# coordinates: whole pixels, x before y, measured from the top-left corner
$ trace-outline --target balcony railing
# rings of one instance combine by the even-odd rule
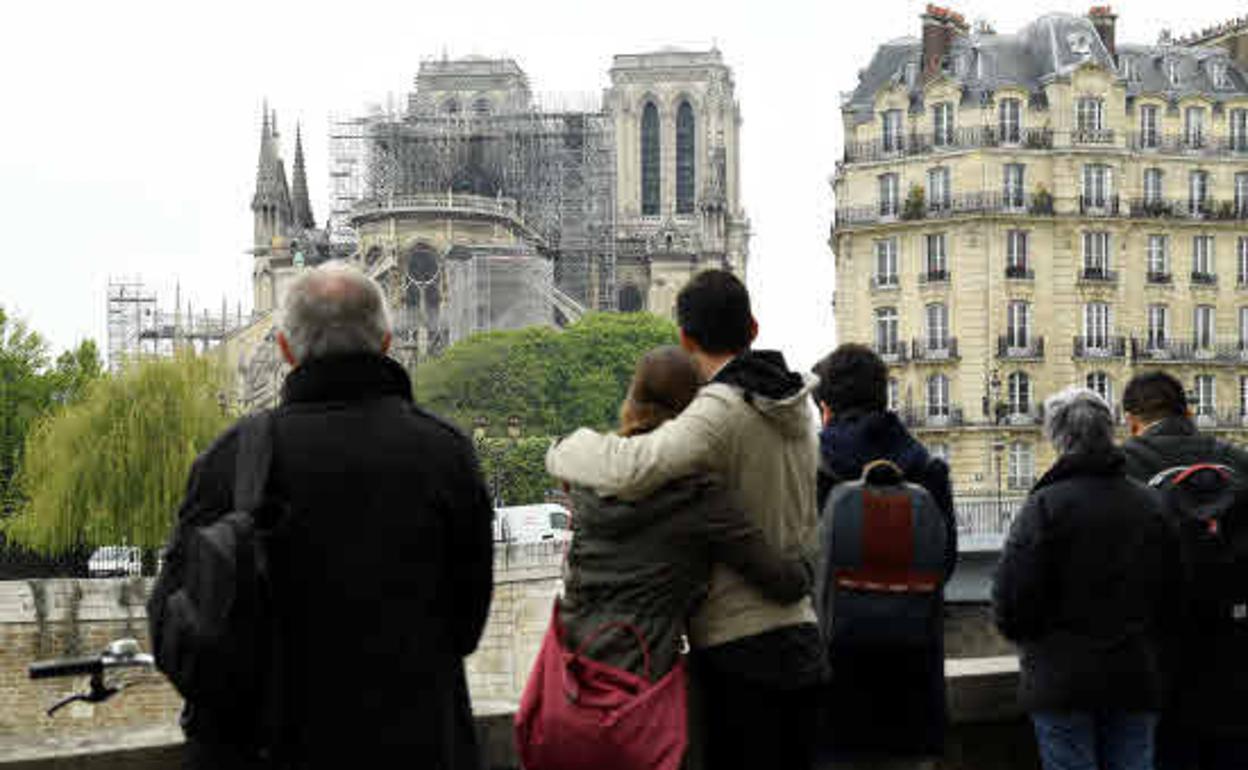
[[[1237,205],[1232,201],[1226,201],[1179,199],[1137,198],[1130,201],[1127,213],[1130,218],[1147,219],[1181,219],[1211,221],[1225,221],[1248,220],[1248,204]]]
[[[1080,359],[1093,359],[1124,358],[1126,351],[1126,339],[1122,336],[1083,336],[1074,338],[1074,357]]]
[[[1041,360],[1044,356],[1044,336],[1030,336],[1020,344],[1020,340],[1012,339],[1007,335],[999,335],[998,340],[998,357],[1003,359],[1018,360]]]
[[[1031,426],[1043,423],[1043,412],[1039,405],[1014,405],[1006,403],[1002,405],[997,416],[997,424],[1015,426]]]
[[[1194,414],[1194,418],[1198,427],[1204,428],[1235,429],[1248,428],[1248,416],[1238,409],[1228,409],[1220,410],[1201,407],[1197,407]]]
[[[1092,284],[1118,284],[1118,272],[1113,270],[1101,267],[1084,267],[1077,276],[1079,283]]]
[[[950,271],[946,270],[930,270],[919,274],[919,284],[931,284],[948,283],[950,280]]]
[[[1006,196],[999,192],[977,192],[952,196],[946,201],[911,211],[905,211],[898,217],[881,215],[879,207],[875,205],[842,207],[837,210],[835,228],[876,224],[881,222],[912,219],[917,220],[990,213],[1005,213],[1018,215],[1049,216],[1053,214],[1052,197],[1045,195]]]
[[[1198,286],[1216,286],[1218,282],[1216,273],[1201,271],[1192,271],[1190,278],[1192,284]]]
[[[1005,269],[1005,278],[1013,280],[1034,280],[1034,270],[1022,265],[1007,265]]]
[[[1132,358],[1138,362],[1191,363],[1216,363],[1232,365],[1239,365],[1248,362],[1248,342],[1201,344],[1187,341],[1176,341],[1171,339],[1154,340],[1131,338]]]
[[[943,340],[913,339],[911,345],[911,358],[917,363],[938,363],[960,359],[959,358],[957,337],[947,337]]]
[[[1071,145],[1113,145],[1115,138],[1115,132],[1111,129],[1076,129],[1071,132]]]
[[[871,278],[871,288],[879,290],[896,289],[900,287],[899,277],[894,273],[889,275],[873,275]]]
[[[1162,153],[1195,154],[1210,156],[1244,154],[1248,154],[1248,137],[1214,136],[1207,134],[1199,136],[1190,136],[1184,133],[1161,133],[1133,132],[1128,135],[1128,148],[1137,151],[1153,151]]]
[[[891,363],[896,364],[905,363],[908,359],[908,352],[907,348],[903,343],[899,342],[894,346],[873,346],[874,352],[886,363]]]
[[[1169,285],[1173,283],[1173,277],[1171,273],[1167,272],[1148,272],[1146,275],[1146,280],[1148,284],[1165,285]]]
[[[1096,196],[1082,195],[1078,198],[1080,215],[1092,217],[1115,217],[1120,215],[1119,197],[1115,195],[1111,196]]]
[[[900,412],[900,416],[905,424],[910,427],[927,428],[944,428],[961,426],[965,424],[964,412],[960,406],[948,405],[935,407],[930,406],[916,409],[905,409]]]
[[[1003,133],[996,127],[970,127],[952,130],[939,138],[943,141],[937,142],[936,134],[930,131],[901,134],[845,144],[844,162],[870,162],[909,156],[976,148],[1006,146],[1027,149],[1049,149],[1053,147],[1053,133],[1050,129],[1030,128]]]

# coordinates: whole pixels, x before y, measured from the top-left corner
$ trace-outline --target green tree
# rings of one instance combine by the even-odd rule
[[[209,358],[185,353],[172,358],[139,362],[117,376],[96,380],[79,400],[51,413],[34,427],[27,439],[25,459],[17,481],[26,500],[19,513],[4,525],[8,538],[45,553],[123,542],[151,549],[164,543],[185,485],[192,460],[225,428],[230,419],[223,408],[226,381],[222,369]],[[62,383],[80,381],[93,367],[89,351],[81,349],[54,372]]]

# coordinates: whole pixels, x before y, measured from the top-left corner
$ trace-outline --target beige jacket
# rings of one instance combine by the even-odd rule
[[[599,494],[630,499],[642,498],[668,482],[697,473],[712,473],[722,479],[767,537],[769,544],[784,553],[814,553],[817,548],[816,478],[818,450],[810,397],[818,379],[806,374],[802,388],[791,396],[775,401],[754,394],[748,403],[741,389],[721,383],[706,384],[682,414],[648,434],[627,439],[582,428],[551,448],[546,459],[547,470],[556,478],[594,488]],[[737,573],[718,563],[713,568],[708,598],[690,624],[691,640],[696,647],[712,646],[788,626],[817,621],[809,596],[788,606],[769,602]]]

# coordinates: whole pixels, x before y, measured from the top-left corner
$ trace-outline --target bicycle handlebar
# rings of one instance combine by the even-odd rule
[[[96,656],[56,659],[32,663],[27,670],[31,679],[90,675],[90,692],[70,695],[53,705],[47,712],[49,716],[68,704],[78,701],[93,703],[103,702],[122,690],[126,684],[110,685],[105,683],[104,675],[107,670],[130,667],[153,668],[155,662],[152,655],[140,652],[139,643],[133,639],[120,639],[111,643],[105,651]]]
[[[103,655],[89,657],[56,659],[36,662],[31,664],[28,669],[30,679],[41,679],[62,677],[90,675],[104,671]]]

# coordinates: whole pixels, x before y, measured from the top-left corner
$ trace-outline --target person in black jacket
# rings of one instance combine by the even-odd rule
[[[488,615],[492,588],[492,508],[470,442],[455,428],[414,405],[410,380],[402,367],[386,355],[391,330],[381,288],[353,267],[332,262],[301,274],[287,291],[277,341],[291,366],[273,422],[273,460],[266,497],[283,502],[290,518],[285,535],[272,557],[276,617],[280,629],[284,736],[280,748],[289,766],[313,768],[372,764],[398,756],[415,766],[468,770],[479,766],[462,658],[475,649]],[[178,585],[182,566],[181,531],[231,511],[239,437],[237,425],[218,439],[194,464],[160,583],[162,592]],[[258,768],[260,724],[192,702],[184,707],[185,766],[193,768]],[[158,592],[148,604],[159,612],[163,596]]]
[[[899,650],[828,649],[832,675],[831,692],[823,699],[826,712],[821,755],[828,759],[861,762],[906,758],[920,765],[943,754],[947,719],[944,667],[943,624],[937,623],[927,644],[915,649]],[[813,368],[820,381],[814,395],[822,417],[817,495],[820,511],[836,484],[859,479],[865,464],[880,459],[890,460],[902,470],[906,480],[924,486],[945,516],[947,535],[945,579],[953,574],[957,558],[957,535],[948,465],[931,456],[887,407],[887,368],[877,355],[865,346],[850,343],[841,345]]]
[[[1174,690],[1158,728],[1158,770],[1226,770],[1248,767],[1248,635],[1230,628],[1196,629],[1185,622],[1170,657]],[[1125,387],[1122,403],[1131,437],[1124,445],[1127,475],[1145,483],[1166,469],[1201,463],[1226,465],[1248,481],[1248,452],[1200,433],[1193,422],[1183,385],[1171,375],[1157,370],[1136,376]]]
[[[1037,482],[1010,530],[992,589],[996,622],[1003,635],[1021,646],[1020,702],[1032,715],[1042,760],[1047,770],[1118,768],[1122,770],[1153,770],[1155,724],[1163,700],[1162,641],[1179,610],[1175,588],[1180,568],[1177,540],[1154,493],[1125,475],[1125,457],[1113,444],[1113,419],[1108,405],[1091,390],[1070,387],[1045,402],[1045,433],[1060,455],[1053,467]]]

